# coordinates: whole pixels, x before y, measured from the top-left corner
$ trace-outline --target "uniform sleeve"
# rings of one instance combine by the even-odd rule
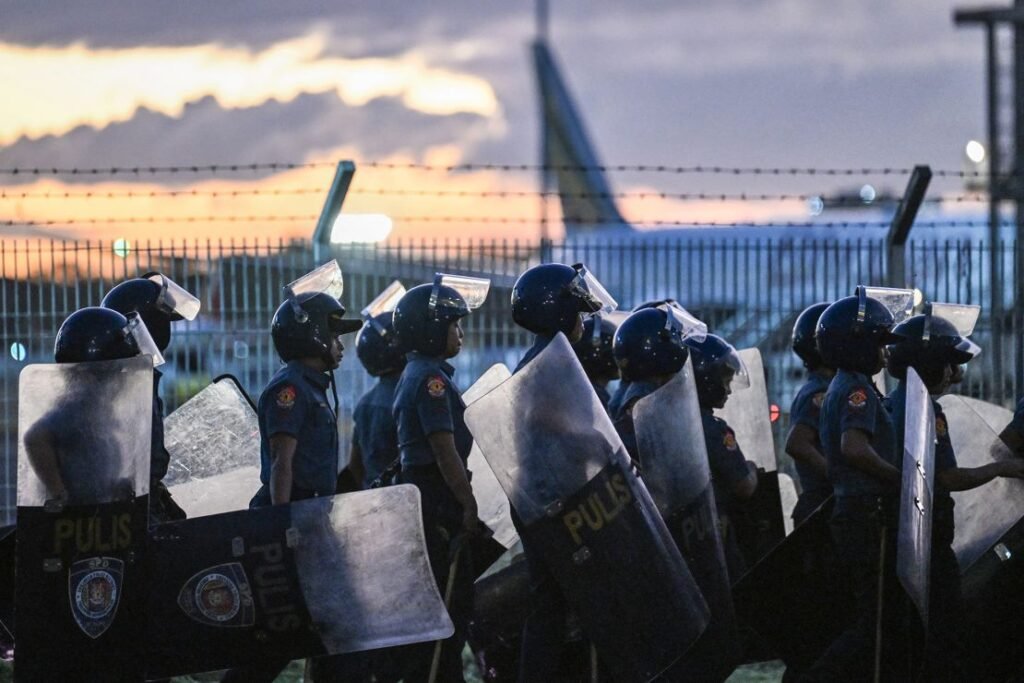
[[[859,429],[871,436],[875,434],[877,413],[881,409],[880,400],[873,388],[866,385],[854,385],[847,392],[840,405],[840,417],[839,421],[841,434],[852,429]]]
[[[710,434],[706,437],[709,453],[709,463],[712,476],[720,484],[733,485],[743,480],[748,476],[749,470],[744,456],[736,439],[734,431],[723,422],[710,430]]]
[[[440,432],[448,432],[455,433],[451,401],[455,398],[453,389],[445,378],[439,374],[426,375],[417,391],[416,400],[416,411],[421,424],[424,436]]]
[[[938,412],[935,417],[935,434],[936,438],[935,455],[935,471],[940,472],[958,467],[957,462],[949,433],[948,424],[945,416],[942,412]]]
[[[805,391],[801,391],[797,395],[792,404],[790,415],[790,420],[792,425],[804,425],[818,431],[819,427],[820,409],[825,395],[824,391],[817,392]]]
[[[278,434],[285,434],[298,438],[302,430],[310,405],[310,398],[297,385],[289,382],[282,382],[268,390],[268,399],[266,403],[266,422],[268,438]]]

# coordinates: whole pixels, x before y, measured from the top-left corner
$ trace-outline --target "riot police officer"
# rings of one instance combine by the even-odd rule
[[[805,675],[808,680],[867,680],[874,668],[880,573],[884,591],[881,662],[883,679],[899,678],[896,629],[903,610],[895,573],[895,533],[900,481],[900,469],[893,424],[871,379],[885,364],[885,346],[900,339],[892,333],[894,314],[880,301],[868,295],[866,288],[859,287],[856,295],[838,300],[822,312],[815,332],[818,349],[824,362],[838,370],[829,386],[821,407],[820,436],[836,501],[830,523],[839,563],[852,587],[856,612],[850,624]]]
[[[515,323],[536,335],[534,343],[518,363],[513,374],[518,372],[542,351],[558,333],[564,334],[570,343],[578,343],[584,332],[584,315],[613,310],[615,304],[602,285],[587,270],[583,264],[568,265],[553,263],[534,266],[522,274],[514,285],[511,297],[512,312]],[[554,680],[562,658],[568,607],[564,595],[544,563],[540,552],[524,540],[524,548],[530,575],[530,593],[528,611],[522,637],[519,678],[522,683],[541,680]],[[522,522],[514,507],[511,512],[513,522],[522,535]]]
[[[595,314],[585,320],[581,338],[572,346],[586,374],[603,406],[608,409],[610,397],[607,386],[610,382],[619,378],[619,371],[612,353],[613,340],[616,332],[616,324],[607,316]]]
[[[608,403],[607,408],[609,415],[613,417],[618,414],[630,382],[624,378],[620,377],[620,381],[615,391],[611,396]],[[664,299],[660,300],[647,301],[633,308],[632,313],[646,308],[653,308],[662,305],[670,305],[676,303],[674,299]]]
[[[794,398],[790,412],[791,427],[786,443],[785,450],[794,460],[801,488],[801,492],[792,513],[794,525],[798,525],[832,495],[832,489],[827,476],[827,465],[823,454],[818,430],[820,411],[829,384],[836,371],[824,363],[815,341],[815,330],[822,312],[828,307],[829,303],[816,303],[803,311],[797,318],[792,333],[792,348],[808,372],[807,380]]]
[[[360,398],[354,410],[352,439],[349,468],[363,488],[369,488],[399,457],[396,426],[392,411],[397,383],[406,364],[406,358],[399,345],[394,329],[392,312],[388,311],[367,319],[355,340],[357,355],[367,372],[378,380],[376,384]]]
[[[401,467],[399,482],[416,485],[421,494],[424,529],[431,566],[455,626],[455,634],[443,642],[432,666],[431,646],[416,646],[405,680],[426,681],[432,668],[442,681],[463,681],[461,654],[466,641],[468,624],[472,611],[474,577],[471,552],[462,550],[471,537],[479,533],[478,512],[466,464],[474,440],[464,421],[465,405],[453,380],[454,368],[446,361],[460,353],[464,336],[460,321],[484,301],[490,281],[437,274],[433,283],[413,287],[398,301],[393,314],[393,326],[408,360],[396,387],[393,411],[397,428]]]
[[[200,301],[162,273],[148,272],[141,277],[127,280],[117,285],[103,297],[102,306],[119,312],[125,315],[135,312],[139,314],[161,352],[165,351],[171,340],[171,322],[194,319],[200,310]],[[152,521],[159,522],[185,518],[185,513],[173,500],[162,480],[167,473],[170,457],[164,445],[164,406],[158,390],[163,373],[154,367],[151,461],[150,516]]]
[[[735,582],[746,569],[746,563],[741,552],[733,522],[739,515],[741,502],[750,499],[756,491],[758,482],[756,466],[745,458],[736,438],[735,433],[723,419],[714,415],[713,411],[724,407],[732,390],[734,381],[745,386],[750,385],[745,366],[734,348],[722,338],[710,333],[702,340],[691,338],[686,341],[691,353],[705,439],[724,550],[731,580]]]
[[[965,680],[962,624],[964,616],[960,586],[960,571],[952,545],[954,537],[954,502],[950,492],[967,490],[982,486],[997,477],[1024,477],[1024,460],[1016,458],[973,468],[958,467],[949,432],[950,427],[940,404],[933,398],[935,425],[934,491],[932,505],[931,573],[928,634],[924,676],[928,680]],[[898,453],[902,453],[906,418],[907,368],[914,368],[932,397],[938,397],[963,378],[962,367],[980,353],[980,348],[967,337],[973,329],[974,320],[961,329],[940,313],[974,312],[975,320],[978,308],[946,304],[927,304],[925,314],[915,316],[897,325],[892,332],[901,338],[889,346],[887,365],[890,374],[899,380],[897,388],[887,397],[886,404],[892,414]]]

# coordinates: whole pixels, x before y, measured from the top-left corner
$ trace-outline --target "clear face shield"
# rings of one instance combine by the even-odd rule
[[[666,329],[670,334],[676,333],[681,341],[689,339],[702,343],[708,335],[707,325],[691,314],[683,307],[674,300],[667,300],[666,302],[657,306],[658,309],[666,312]]]
[[[735,348],[729,345],[729,350],[722,359],[723,382],[727,384],[732,392],[740,391],[749,388],[751,385],[750,373],[745,363]]]
[[[937,317],[949,322],[963,339],[955,346],[956,350],[974,358],[981,352],[981,348],[968,338],[973,332],[980,316],[981,308],[976,305],[967,305],[937,302],[926,303],[924,326],[921,340],[926,342],[932,337],[933,333],[932,319]]]
[[[162,365],[165,361],[157,345],[151,336],[147,328],[138,314],[133,312],[127,316],[128,322],[124,329],[124,333],[126,337],[130,336],[134,341],[139,350],[141,355],[147,355],[152,357],[154,367]]]
[[[857,286],[856,294],[859,298],[858,317],[858,322],[863,323],[865,318],[867,298],[875,299],[884,305],[892,314],[896,325],[909,318],[913,312],[915,295],[913,289],[905,289],[864,286]]]
[[[369,304],[361,312],[361,316],[364,322],[370,325],[382,336],[387,335],[387,329],[376,318],[382,314],[393,311],[401,298],[406,292],[406,288],[396,279],[391,283]]]
[[[571,295],[582,301],[588,313],[599,313],[607,315],[616,309],[618,304],[596,277],[580,262],[571,267],[578,273],[569,284],[568,288]]]
[[[169,316],[176,316],[189,321],[194,320],[200,311],[201,305],[200,300],[168,277],[158,272],[150,272],[143,275],[144,278],[154,282],[160,286],[160,291],[156,303],[157,308]]]
[[[437,310],[448,309],[460,310],[465,306],[467,314],[481,306],[486,299],[490,286],[490,280],[486,278],[479,278],[467,276],[436,273],[428,307],[432,316],[436,316]],[[445,294],[441,287],[447,287],[456,291],[460,296],[462,300],[456,300]]]
[[[344,283],[341,268],[337,261],[333,259],[283,287],[284,296],[290,303],[298,320],[304,322],[309,319],[307,313],[302,309],[298,300],[300,296],[324,293],[339,301],[344,291]]]

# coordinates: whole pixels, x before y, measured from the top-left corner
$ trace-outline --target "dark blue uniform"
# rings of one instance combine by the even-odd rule
[[[618,414],[621,409],[622,403],[629,386],[631,382],[625,379],[621,379],[615,391],[609,400],[607,407],[608,413],[614,418]]]
[[[1015,408],[1012,420],[1008,426],[1016,431],[1024,437],[1024,397],[1022,397],[1017,404]]]
[[[746,564],[739,546],[732,520],[739,514],[739,501],[732,492],[734,487],[749,476],[750,470],[733,431],[724,420],[713,415],[712,409],[701,406],[701,417],[720,527],[724,551],[731,580],[735,581],[746,571]]]
[[[458,454],[465,466],[474,441],[464,421],[465,405],[452,379],[454,368],[442,359],[410,352],[407,364],[396,387],[393,411],[396,424],[401,464],[400,482],[414,484],[421,492],[423,522],[430,564],[442,595],[445,591],[455,549],[453,541],[461,533],[463,509],[445,482],[428,439],[432,433],[452,432]],[[473,571],[471,554],[467,549],[460,553],[449,611],[455,626],[455,634],[443,644],[438,681],[463,681],[461,656],[473,607]],[[426,680],[429,674],[433,650],[433,643],[413,647],[405,680]]]
[[[610,395],[606,386],[591,382],[592,386],[602,405],[607,412],[609,409]]]
[[[639,463],[639,457],[634,425],[630,408],[639,400],[656,390],[658,386],[653,383],[645,381],[631,382],[622,393],[617,412],[611,415],[615,428],[634,463]]]
[[[380,377],[374,387],[361,397],[356,406],[353,417],[353,444],[360,449],[365,473],[363,487],[368,488],[399,456],[397,429],[393,413],[395,394],[400,374],[395,373]]]
[[[935,445],[934,468],[935,474],[933,500],[931,575],[929,603],[930,622],[926,656],[925,680],[965,680],[962,664],[965,654],[962,644],[965,640],[961,626],[965,615],[962,601],[959,565],[952,547],[955,533],[954,504],[950,491],[941,485],[937,475],[958,466],[949,433],[949,427],[940,403],[932,401],[935,418]],[[905,381],[901,381],[898,386],[886,399],[886,404],[892,415],[896,435],[897,453],[903,454],[905,429],[906,389]]]
[[[294,437],[297,441],[292,467],[293,473],[291,501],[320,496],[329,496],[335,494],[338,465],[338,438],[336,414],[328,401],[327,394],[330,378],[327,373],[311,369],[297,360],[291,360],[275,374],[261,395],[258,404],[258,417],[261,439],[261,488],[250,504],[251,508],[271,504],[270,485],[271,465],[270,438],[278,433]]]
[[[882,667],[883,680],[903,679],[905,672],[898,668],[905,660],[899,628],[906,610],[895,573],[898,487],[888,485],[849,465],[841,451],[842,433],[855,429],[865,432],[879,457],[896,467],[900,466],[892,420],[870,378],[861,373],[839,370],[830,384],[822,406],[819,432],[835,497],[835,504],[830,526],[840,565],[847,576],[855,601],[856,619],[832,644],[807,675],[808,680],[869,680],[873,673],[881,541],[885,541],[883,630]]]
[[[818,435],[821,409],[830,380],[812,371],[805,383],[798,392],[791,406],[790,417],[792,425],[803,425],[814,430],[816,435],[815,444],[822,453],[821,439]],[[799,524],[825,501],[833,493],[828,479],[804,463],[797,461],[795,465],[801,488],[801,493],[791,515],[795,524]]]

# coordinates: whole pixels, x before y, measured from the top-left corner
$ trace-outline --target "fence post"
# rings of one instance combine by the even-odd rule
[[[932,176],[932,171],[928,165],[916,165],[913,170],[900,203],[890,225],[887,237],[888,255],[886,273],[886,284],[891,287],[906,288],[909,284],[906,272],[905,250],[908,237]]]
[[[313,234],[312,239],[315,263],[319,265],[323,254],[329,247],[331,234],[335,222],[340,212],[355,172],[355,164],[351,161],[344,160],[339,162],[330,188]]]

